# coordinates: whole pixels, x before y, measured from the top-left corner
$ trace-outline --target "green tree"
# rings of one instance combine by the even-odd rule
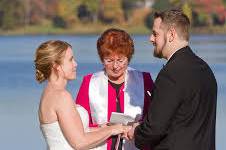
[[[92,21],[97,22],[98,18],[99,6],[100,0],[81,0],[80,5],[81,7],[81,5],[86,6],[88,10],[90,13],[92,20]]]
[[[125,21],[129,21],[130,19],[130,17],[128,17],[132,15],[131,14],[135,6],[135,2],[136,4],[137,0],[122,0],[122,2],[121,3],[124,15],[124,19]]]
[[[99,0],[81,0],[82,2],[81,3],[86,5],[91,12],[93,13],[97,13],[99,8]]]
[[[106,3],[105,8],[105,15],[110,18],[113,18],[114,21],[119,22],[119,23],[123,21],[123,13],[121,5],[121,2],[112,1],[108,1],[110,2]],[[117,0],[119,1],[121,0]]]
[[[172,4],[170,1],[171,0],[155,0],[154,4],[152,8],[156,11],[160,11],[168,9],[174,6]]]
[[[116,23],[120,23],[124,22],[123,11],[121,4],[121,0],[101,0],[100,10],[99,15],[100,20],[105,23],[111,23],[115,22]]]
[[[149,29],[151,29],[152,26],[154,21],[153,16],[153,12],[152,12],[150,13],[149,13],[146,17],[144,21],[145,26]]]
[[[9,4],[8,0],[1,0],[0,3],[0,27],[3,29],[11,29],[16,27],[17,26],[21,26],[24,22],[24,7],[20,0],[17,0],[11,1]]]
[[[76,13],[75,15],[77,4],[75,0],[59,0],[57,5],[57,9],[56,16],[54,18],[56,17],[60,20],[64,20],[65,22],[65,27],[69,27],[76,22]],[[61,19],[59,19],[60,17]]]
[[[226,0],[222,0],[225,6],[226,6]]]
[[[45,0],[24,0],[28,2],[25,2],[29,4],[25,7],[30,7],[25,9],[27,9],[28,10],[29,22],[27,23],[32,24],[41,24],[44,19],[45,19],[46,15],[46,5]]]
[[[74,3],[74,0],[59,0],[57,10],[57,16],[62,16],[60,17],[67,18],[74,17],[75,13],[74,15],[75,11],[75,4],[77,3]]]
[[[182,10],[184,13],[185,14],[186,14],[191,22],[192,22],[192,8],[190,3],[189,2],[185,2],[182,6]]]
[[[153,12],[156,11],[161,11],[171,8],[169,7],[173,7],[173,6],[170,0],[155,0],[155,1],[152,7],[153,11],[149,13],[146,17],[144,21],[145,26],[150,29],[152,25],[154,20],[153,19]]]
[[[177,7],[181,7],[183,3],[184,3],[188,0],[170,0],[170,3]]]
[[[209,15],[203,12],[197,13],[193,12],[193,25],[196,26],[207,26],[208,24]]]

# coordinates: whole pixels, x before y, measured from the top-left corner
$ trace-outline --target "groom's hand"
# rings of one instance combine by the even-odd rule
[[[130,124],[132,123],[129,124],[133,126],[132,127],[127,133],[124,133],[122,137],[126,139],[127,140],[132,140],[134,137],[134,131],[136,127],[137,126],[141,123],[137,122],[135,123]]]
[[[133,123],[132,128],[128,133],[127,136],[128,134],[128,139],[131,140],[134,138],[134,131],[136,127],[141,123],[137,122],[135,123]]]

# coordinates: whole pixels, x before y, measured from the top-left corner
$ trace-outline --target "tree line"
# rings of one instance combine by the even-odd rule
[[[0,28],[3,30],[8,30],[22,27],[26,26],[41,25],[49,24],[54,27],[65,28],[70,28],[77,24],[95,23],[106,24],[122,24],[133,25],[142,24],[148,27],[150,27],[152,23],[152,12],[158,10],[162,10],[173,7],[181,8],[188,16],[191,20],[193,26],[203,26],[220,25],[224,25],[226,21],[226,0],[207,0],[203,3],[199,1],[191,0],[0,0]],[[218,11],[220,7],[221,12]]]

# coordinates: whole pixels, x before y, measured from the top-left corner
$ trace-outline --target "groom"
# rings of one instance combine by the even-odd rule
[[[159,73],[156,80],[152,95],[152,101],[149,107],[149,111],[143,122],[139,125],[134,125],[134,128],[128,134],[128,136],[131,140],[134,136],[136,147],[141,149],[147,146],[151,147],[151,150],[215,150],[215,133],[216,113],[217,91],[217,84],[213,73],[207,63],[194,54],[189,46],[189,29],[190,23],[188,17],[179,10],[168,10],[154,14],[154,21],[152,33],[150,40],[154,46],[154,56],[167,59],[167,63],[163,69]]]

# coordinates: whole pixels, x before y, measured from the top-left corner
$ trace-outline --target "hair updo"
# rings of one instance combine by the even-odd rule
[[[40,83],[41,83],[47,79],[48,79],[51,73],[51,69],[54,63],[59,64],[61,64],[63,60],[66,51],[69,47],[71,48],[72,46],[66,42],[58,40],[51,40],[41,44],[36,50],[34,63],[35,63],[36,76],[36,80]]]

